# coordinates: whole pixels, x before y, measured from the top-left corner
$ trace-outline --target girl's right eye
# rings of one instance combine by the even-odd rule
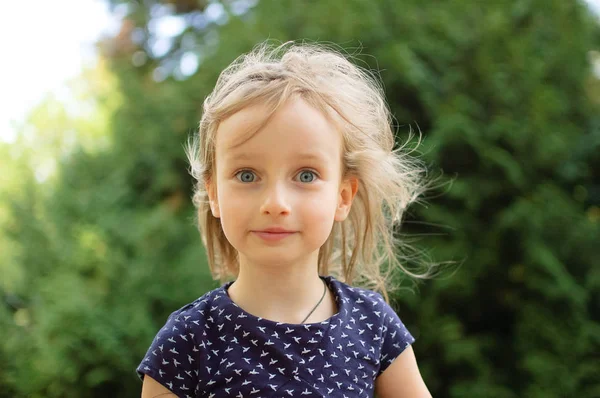
[[[249,183],[254,182],[256,177],[254,173],[252,171],[246,170],[241,170],[235,175],[238,180],[244,183]]]

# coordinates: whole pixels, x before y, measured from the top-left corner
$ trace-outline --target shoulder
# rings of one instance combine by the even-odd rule
[[[350,286],[342,282],[333,280],[333,284],[338,290],[338,294],[343,303],[341,307],[345,312],[344,316],[358,322],[364,326],[364,334],[361,333],[363,338],[368,338],[379,357],[379,366],[377,377],[408,347],[416,340],[408,330],[396,312],[384,299],[381,294],[364,288]]]
[[[336,289],[338,296],[348,307],[350,311],[359,313],[368,318],[378,323],[386,321],[390,318],[396,318],[398,317],[395,311],[384,299],[381,294],[365,288],[351,286],[332,277],[332,284]]]
[[[217,288],[172,312],[167,318],[162,327],[158,330],[137,370],[138,376],[143,379],[144,375],[148,375],[173,392],[177,388],[186,391],[197,383],[198,374],[193,371],[200,361],[201,348],[196,342],[211,317],[210,312],[211,308],[218,306],[219,294],[223,289]]]
[[[222,298],[224,294],[223,288],[219,287],[208,292],[191,302],[184,305],[170,314],[167,319],[167,324],[170,323],[180,324],[190,328],[202,325],[214,315],[210,314],[222,306]]]

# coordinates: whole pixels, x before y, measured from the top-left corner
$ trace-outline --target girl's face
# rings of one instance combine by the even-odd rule
[[[238,112],[221,122],[217,130],[214,178],[207,185],[213,216],[220,218],[223,230],[228,240],[239,253],[242,262],[249,261],[258,265],[284,265],[316,260],[318,251],[330,234],[334,221],[343,221],[347,215],[358,185],[356,179],[342,180],[342,137],[332,123],[319,111],[300,99],[292,99],[280,107],[267,124],[255,134],[251,134],[265,119],[265,108],[260,105],[253,105]]]

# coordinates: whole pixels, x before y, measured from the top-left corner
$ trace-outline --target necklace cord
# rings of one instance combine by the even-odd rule
[[[326,290],[326,284],[324,280],[322,280],[324,287],[323,293],[321,298],[319,301],[306,317],[301,323],[302,325],[308,319],[320,304],[325,296]]]

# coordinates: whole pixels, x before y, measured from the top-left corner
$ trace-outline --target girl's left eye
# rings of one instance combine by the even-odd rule
[[[308,170],[304,170],[297,174],[297,179],[301,182],[305,183],[309,183],[314,182],[317,178],[317,176],[315,172]]]
[[[240,181],[244,183],[250,183],[255,181],[256,180],[256,176],[252,171],[248,170],[242,170],[237,173],[236,174],[236,178]]]

